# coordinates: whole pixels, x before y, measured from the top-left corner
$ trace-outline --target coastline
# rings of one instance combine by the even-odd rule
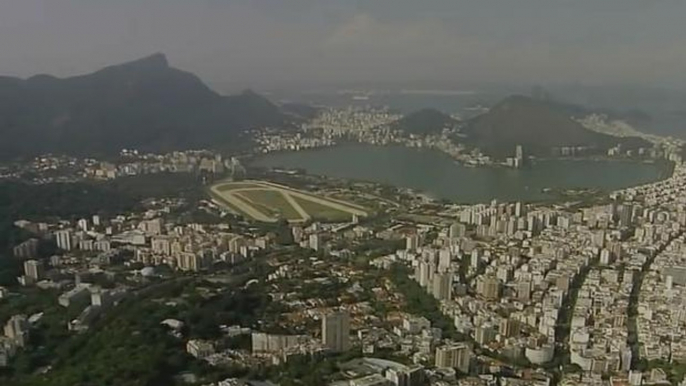
[[[282,149],[263,152],[253,150],[248,154],[237,157],[248,162],[253,159],[274,154],[289,153],[295,153],[305,151],[312,151],[325,150],[331,148],[354,146],[383,147],[395,147],[413,149],[420,151],[433,151],[442,154],[451,159],[457,164],[465,167],[486,168],[526,169],[527,167],[516,168],[509,166],[503,160],[483,162],[478,161],[470,162],[451,153],[437,146],[428,145],[426,146],[415,146],[405,141],[397,141],[386,143],[376,143],[357,141],[339,141],[324,145],[306,147],[298,149]],[[533,157],[528,161],[534,165],[541,162],[580,161],[615,162],[652,163],[660,163],[660,161],[674,162],[661,159],[638,157],[614,156],[600,155],[591,155],[576,157],[565,156],[555,157]]]
[[[366,143],[349,142],[344,144],[293,151],[289,150],[255,154],[245,159],[247,167],[264,168],[297,174],[317,175],[355,182],[370,182],[407,189],[433,197],[467,205],[488,202],[495,198],[499,201],[519,201],[531,203],[549,203],[564,202],[582,197],[605,196],[616,190],[658,182],[669,178],[674,172],[674,162],[627,159],[615,159],[601,157],[568,159],[539,159],[532,167],[517,169],[501,166],[481,168],[470,168],[466,165],[454,162],[450,156],[435,149],[394,144],[375,145]],[[341,165],[348,160],[358,165],[348,172],[330,173],[324,169],[314,170],[307,165],[318,165],[319,153],[329,152],[331,147],[353,149],[349,151],[335,151],[333,157],[324,157],[328,165]],[[388,157],[400,157],[405,160],[402,173],[382,172],[381,176],[396,175],[390,179],[384,177],[378,178],[366,171],[360,174],[353,170],[366,170],[358,163],[367,162],[385,170],[389,168]],[[603,183],[604,177],[595,172],[594,162],[618,165],[599,169],[601,173],[612,173],[614,182]],[[571,161],[578,162],[581,169],[572,174],[572,180],[556,177],[575,167]],[[301,153],[306,150],[310,155],[303,156],[306,160],[300,161],[298,156],[285,158],[295,160],[282,162],[279,155]],[[364,153],[373,152],[376,147],[395,149],[376,156],[369,156]],[[430,154],[432,158],[409,156],[399,150]],[[277,156],[277,161],[259,164],[259,158]],[[640,166],[640,171],[635,178],[631,171],[633,165]],[[495,179],[505,182],[498,187],[491,186]],[[590,182],[584,180],[585,173],[592,173]],[[475,189],[465,184],[469,180],[471,185],[485,187]],[[407,175],[419,175],[415,179]],[[360,149],[362,153],[356,153],[355,149]],[[398,178],[398,173],[406,176]],[[309,157],[314,153],[314,158]]]

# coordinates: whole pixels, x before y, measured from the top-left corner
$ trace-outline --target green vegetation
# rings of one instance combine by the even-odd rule
[[[241,215],[243,213],[238,206],[229,201],[220,194],[214,191],[210,188],[208,188],[207,193],[214,201],[233,214],[237,215]],[[223,189],[218,189],[221,190]]]
[[[381,256],[390,254],[404,248],[405,244],[405,240],[385,240],[372,238],[350,248],[353,253],[359,257]]]
[[[88,331],[80,335],[66,332],[66,321],[74,317],[81,311],[77,308],[64,310],[56,302],[57,295],[31,290],[24,296],[0,305],[0,317],[20,312],[30,314],[41,309],[45,310],[45,316],[32,332],[32,342],[29,349],[21,352],[13,361],[10,370],[0,374],[0,384],[10,386],[74,386],[106,385],[119,386],[175,385],[182,383],[175,378],[179,373],[188,372],[199,376],[204,383],[215,381],[228,377],[245,375],[248,370],[234,367],[214,368],[185,354],[185,341],[172,337],[160,322],[168,318],[180,319],[186,323],[185,333],[188,337],[215,339],[223,337],[217,326],[221,324],[255,326],[258,320],[266,319],[267,308],[271,305],[265,288],[255,285],[243,288],[247,280],[266,274],[260,262],[236,270],[234,280],[225,287],[189,278],[176,279],[152,285],[129,295],[126,300],[94,323]],[[224,347],[243,348],[249,347],[249,335],[223,340]],[[36,373],[37,369],[51,365],[51,370],[44,374]],[[199,295],[209,290],[216,292],[210,297]],[[173,300],[176,306],[166,306],[166,300]]]
[[[5,379],[1,384],[11,386],[66,385],[133,385],[174,384],[173,377],[179,369],[185,368],[191,360],[183,353],[182,343],[173,339],[158,322],[168,316],[164,307],[151,301],[150,297],[170,288],[171,283],[153,289],[140,299],[129,299],[94,325],[91,330],[83,334],[74,336],[65,334],[66,319],[59,324],[52,324],[54,331],[47,330],[47,335],[38,331],[41,347],[39,351],[28,350],[20,354],[14,362],[14,372],[12,379]],[[46,374],[35,373],[36,367],[49,365],[53,368]],[[70,317],[62,312],[62,318]]]
[[[124,193],[115,186],[107,183],[60,183],[40,185],[32,185],[15,182],[0,183],[0,218],[12,221],[22,218],[44,218],[52,216],[67,218],[76,218],[102,212],[115,213],[133,209],[138,203],[133,193]]]
[[[201,184],[195,175],[180,173],[163,173],[157,174],[122,178],[111,181],[96,181],[72,183],[55,183],[36,185],[13,181],[0,182],[0,285],[7,286],[16,285],[16,278],[20,272],[20,264],[12,259],[11,247],[31,237],[28,233],[13,226],[14,221],[25,219],[38,221],[53,217],[72,220],[97,214],[111,216],[142,209],[141,201],[148,198],[181,197],[193,202],[203,196]],[[49,255],[51,250],[47,248],[43,254]]]
[[[247,190],[239,193],[241,197],[246,198],[251,203],[255,205],[258,209],[264,213],[269,215],[287,219],[300,219],[301,217],[297,210],[289,203],[281,192],[273,190]]]
[[[440,305],[439,301],[429,294],[415,281],[409,277],[410,272],[408,268],[399,264],[394,264],[389,272],[390,278],[398,291],[402,293],[405,298],[406,304],[406,312],[426,317],[431,322],[433,326],[443,330],[443,336],[449,339],[460,340],[465,340],[466,338],[456,330],[452,320],[443,314],[440,310]]]
[[[671,385],[679,385],[683,381],[686,374],[686,363],[681,363],[675,362],[671,363],[665,360],[660,359],[649,361],[644,360],[646,359],[642,359],[637,363],[636,367],[638,371],[650,371],[654,369],[662,369],[667,376],[667,379]]]
[[[32,219],[36,218],[59,217],[67,219],[75,219],[96,214],[116,215],[124,212],[140,209],[140,201],[147,198],[179,197],[193,199],[202,197],[201,184],[194,175],[183,173],[162,173],[156,174],[121,178],[111,181],[96,181],[72,183],[56,183],[35,185],[18,182],[0,182],[0,218],[10,222],[23,218]]]
[[[253,183],[248,183],[232,182],[229,184],[224,184],[220,185],[215,189],[221,192],[225,192],[234,190],[259,188],[260,186]]]
[[[200,175],[188,173],[154,173],[156,174],[143,175],[119,178],[115,180],[104,182],[103,185],[111,188],[115,194],[132,196],[135,199],[139,200],[147,198],[184,198],[188,200],[195,200],[204,198],[203,186]]]
[[[421,135],[434,135],[441,134],[444,129],[454,128],[458,122],[450,117],[450,116],[434,109],[423,109],[407,115],[390,126],[394,129],[408,134]]]
[[[319,220],[336,222],[337,221],[350,221],[353,216],[349,213],[327,206],[297,197],[293,197],[297,204],[314,219]]]
[[[277,305],[270,301],[267,291],[257,285],[244,289],[234,289],[222,292],[207,298],[194,294],[186,299],[186,306],[181,306],[174,316],[184,321],[187,325],[189,336],[193,338],[210,339],[219,339],[222,335],[219,329],[219,325],[234,325],[251,326],[256,325],[260,318],[266,318],[268,308]]]
[[[312,219],[323,221],[350,221],[354,212],[363,218],[367,212],[357,205],[312,194],[285,186],[259,181],[245,181],[243,182],[221,182],[211,187],[209,194],[219,203],[235,213],[241,213],[251,219],[263,222],[275,222],[282,219],[293,221],[303,222]]]
[[[329,355],[321,357],[311,356],[303,356],[297,357],[283,365],[252,369],[250,375],[257,379],[269,379],[276,382],[282,386],[319,386],[327,384],[333,380],[337,380],[337,374],[342,370],[343,364],[353,359],[361,357],[362,353],[356,349],[345,353]]]
[[[47,217],[56,216],[72,219],[97,213],[116,213],[134,208],[137,204],[137,200],[130,194],[124,194],[106,183],[86,183],[31,185],[17,182],[1,182],[0,187],[0,286],[17,286],[16,277],[21,274],[21,263],[12,258],[12,247],[21,242],[31,237],[29,233],[17,228],[13,224],[17,219],[42,219]]]
[[[579,123],[570,118],[571,114],[556,104],[523,96],[512,96],[504,100],[492,108],[489,112],[478,117],[467,123],[463,131],[466,136],[467,143],[479,148],[487,154],[500,158],[513,156],[517,145],[522,145],[527,154],[539,156],[550,156],[553,148],[572,146],[581,146],[591,148],[593,152],[602,154],[609,148],[621,144],[623,150],[635,149],[641,147],[650,148],[651,144],[642,139],[634,137],[620,138],[594,132],[585,128]]]
[[[42,317],[32,328],[29,342],[27,348],[19,352],[16,358],[12,359],[12,367],[6,369],[0,375],[0,384],[4,384],[10,380],[27,376],[33,374],[36,369],[49,365],[62,343],[68,339],[70,334],[67,330],[67,322],[77,316],[81,311],[79,307],[73,306],[66,309],[58,305],[57,300],[59,293],[55,291],[41,290],[34,288],[23,288],[13,293],[11,297],[0,301],[0,323],[4,324],[11,316],[18,314],[24,314],[28,316],[39,313],[43,313]]]
[[[472,338],[457,331],[452,320],[441,312],[440,307],[440,302],[428,293],[415,281],[410,278],[410,270],[401,264],[395,263],[390,271],[390,278],[395,285],[397,290],[401,292],[405,298],[406,303],[406,307],[405,311],[409,313],[423,316],[430,320],[433,326],[441,329],[445,338],[451,339],[457,341],[469,341],[476,346],[475,351],[479,353],[516,367],[527,367],[531,365],[526,358],[513,359],[501,354],[492,351],[485,347],[479,347]]]

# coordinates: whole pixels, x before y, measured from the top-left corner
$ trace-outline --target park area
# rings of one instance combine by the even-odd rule
[[[215,203],[233,212],[254,220],[262,222],[276,222],[280,220],[286,220],[290,222],[305,222],[311,220],[338,222],[351,221],[354,216],[364,217],[368,215],[367,211],[359,205],[340,200],[309,193],[285,186],[264,181],[242,181],[238,182],[223,182],[216,184],[209,189]]]

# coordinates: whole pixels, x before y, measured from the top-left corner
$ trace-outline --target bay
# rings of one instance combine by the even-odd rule
[[[665,168],[659,164],[634,161],[596,160],[551,160],[539,161],[528,168],[514,169],[499,167],[469,167],[458,164],[448,156],[437,151],[393,146],[375,146],[358,144],[291,152],[272,153],[253,159],[251,166],[303,169],[308,173],[346,179],[372,181],[421,191],[433,197],[468,203],[488,202],[493,199],[504,201],[522,201],[529,202],[550,200],[556,197],[550,193],[543,192],[544,188],[559,189],[588,189],[595,188],[610,191],[651,182],[665,178]]]

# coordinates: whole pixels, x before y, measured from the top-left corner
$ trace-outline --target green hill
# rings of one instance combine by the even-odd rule
[[[456,127],[458,122],[449,116],[435,109],[424,109],[409,114],[397,121],[391,124],[392,129],[401,131],[407,134],[420,135],[428,135],[439,134],[445,129],[451,129]]]
[[[646,141],[639,138],[620,138],[594,132],[587,129],[573,119],[568,112],[556,105],[546,102],[522,96],[513,96],[504,100],[495,106],[488,112],[467,122],[461,130],[469,144],[479,148],[486,154],[499,158],[513,155],[516,145],[522,145],[528,154],[540,156],[550,156],[554,148],[567,147],[583,147],[588,148],[590,152],[602,153],[612,147],[621,144],[623,149],[632,149],[652,146]]]

